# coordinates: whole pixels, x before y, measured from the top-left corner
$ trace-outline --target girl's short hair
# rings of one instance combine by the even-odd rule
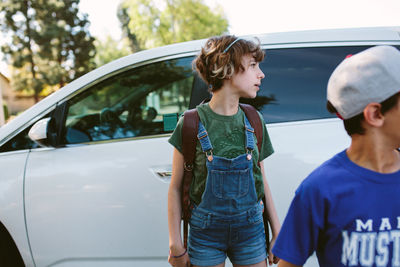
[[[198,72],[200,76],[207,84],[211,92],[215,92],[221,88],[225,79],[228,79],[233,76],[235,72],[241,72],[245,70],[241,63],[243,56],[251,54],[257,62],[261,62],[264,58],[265,55],[259,44],[251,41],[239,38],[233,35],[223,35],[209,38],[201,50],[199,55],[193,60],[193,68]]]

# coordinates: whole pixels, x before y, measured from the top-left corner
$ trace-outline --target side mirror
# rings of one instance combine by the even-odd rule
[[[54,120],[51,118],[44,118],[35,123],[30,130],[28,134],[29,138],[35,142],[39,145],[43,147],[55,147],[56,141],[54,127]]]

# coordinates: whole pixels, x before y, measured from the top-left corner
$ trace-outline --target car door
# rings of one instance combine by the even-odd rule
[[[172,146],[168,144],[168,137],[175,127],[180,114],[188,108],[193,80],[193,73],[191,67],[191,56],[177,59],[164,60],[131,69],[110,77],[89,87],[59,104],[65,109],[65,115],[61,122],[61,145],[56,148],[36,148],[31,151],[26,167],[25,188],[26,218],[29,238],[34,260],[37,266],[168,266],[167,259],[168,247],[167,200],[168,182],[171,165]]]
[[[12,145],[17,143],[16,138],[1,147],[0,148],[0,205],[1,223],[0,227],[4,227],[9,233],[15,243],[19,245],[18,249],[21,255],[26,259],[28,264],[31,257],[29,252],[27,236],[25,233],[24,215],[23,186],[24,169],[29,152],[29,149],[23,149],[18,150],[13,148]],[[10,246],[9,240],[4,240],[4,236],[2,236],[2,246]]]

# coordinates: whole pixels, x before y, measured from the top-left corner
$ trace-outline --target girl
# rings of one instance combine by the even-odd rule
[[[227,255],[235,266],[251,266],[258,267],[267,266],[266,262],[267,254],[262,214],[264,207],[268,214],[273,236],[269,246],[272,246],[279,232],[280,226],[264,171],[262,160],[274,153],[262,116],[260,115],[263,126],[263,140],[261,152],[257,150],[255,134],[245,129],[252,129],[244,113],[239,107],[239,98],[255,98],[264,75],[259,66],[265,55],[258,44],[230,35],[209,38],[193,63],[195,69],[209,86],[212,96],[210,102],[198,106],[197,111],[200,117],[199,132],[203,138],[197,143],[195,161],[190,193],[190,198],[193,208],[191,217],[188,250],[183,245],[181,235],[181,191],[184,163],[181,132],[183,119],[179,121],[177,127],[169,141],[174,146],[171,181],[168,194],[168,212],[170,256],[169,263],[173,266],[224,266]],[[270,265],[279,261],[268,250],[268,260]],[[266,204],[261,202],[265,192]]]

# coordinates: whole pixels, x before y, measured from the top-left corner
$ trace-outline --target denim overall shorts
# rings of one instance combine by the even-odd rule
[[[253,134],[254,130],[245,116],[245,130],[246,142],[245,153],[233,159],[212,155],[213,148],[207,132],[200,121],[197,135],[206,158],[207,176],[206,184],[201,203],[193,208],[190,221],[189,242],[188,248],[191,264],[201,266],[213,266],[225,262],[227,255],[232,263],[240,265],[246,265],[258,263],[266,259],[266,247],[262,211],[263,207],[257,198],[253,173],[252,152],[255,146]]]

